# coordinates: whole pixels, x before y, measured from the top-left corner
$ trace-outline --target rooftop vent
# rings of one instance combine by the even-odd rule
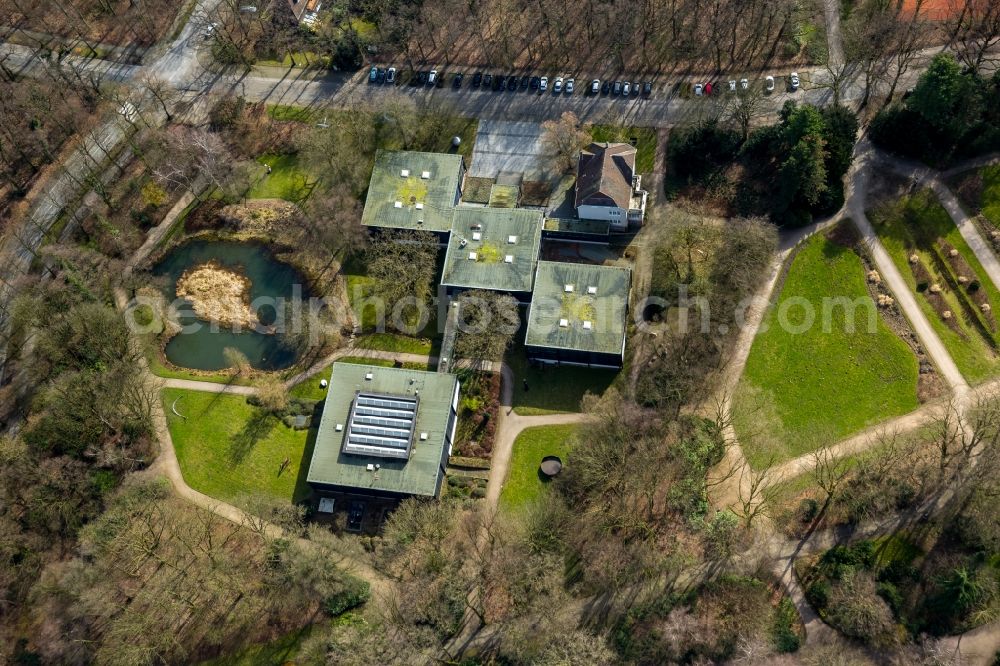
[[[425,441],[429,438],[427,437],[429,436],[427,432],[421,432],[420,435],[420,441]]]
[[[422,219],[417,219],[417,223],[418,225],[422,225],[424,222],[425,221],[421,218]]]
[[[592,328],[592,321],[588,321],[584,320],[582,325],[584,330],[591,330]]]
[[[410,173],[408,169],[402,169],[399,176],[404,177],[404,178],[409,177]]]
[[[505,257],[504,262],[508,264],[512,264],[514,260],[514,256],[512,255],[505,255]]]
[[[373,373],[369,372],[365,374],[365,379],[370,381],[371,380],[373,379]]]
[[[515,235],[509,235],[507,239],[507,243],[510,244],[516,244],[517,242],[518,237]]]
[[[460,248],[464,248],[467,244],[467,239],[463,238],[461,238],[459,243],[460,247]]]
[[[563,328],[569,327],[569,323],[567,319],[564,318],[559,320],[559,326]]]
[[[474,224],[470,225],[470,229],[475,230],[481,230],[482,226],[478,222]]]
[[[402,208],[403,206],[402,202],[400,201],[395,201],[394,203],[394,207],[398,209]]]
[[[566,284],[564,287],[564,292],[567,293],[572,293],[574,290],[574,286],[571,284]]]
[[[422,202],[418,202],[414,205],[417,210],[421,210],[424,208],[424,204]]]
[[[482,237],[482,236],[481,232],[477,231],[472,234],[472,239],[475,241],[480,241]]]
[[[366,471],[371,472],[375,471],[375,465],[371,463],[370,463],[366,465]]]
[[[588,294],[592,295],[596,295],[597,293],[597,287],[595,286],[588,286],[587,291]]]
[[[338,423],[335,428],[336,432],[341,432],[343,429],[343,424]]]
[[[468,259],[474,261],[478,260],[478,256],[476,252],[469,252]]]
[[[430,171],[423,171],[421,174],[421,178],[424,179],[428,179],[432,176]]]

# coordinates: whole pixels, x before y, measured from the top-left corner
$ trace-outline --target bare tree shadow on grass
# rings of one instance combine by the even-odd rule
[[[256,410],[240,431],[234,434],[230,439],[229,455],[231,462],[239,465],[253,449],[256,444],[269,435],[279,420],[271,414],[262,410]]]

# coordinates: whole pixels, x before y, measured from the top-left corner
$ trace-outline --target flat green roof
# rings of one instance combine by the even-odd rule
[[[627,305],[630,286],[630,272],[628,268],[560,262],[538,261],[534,292],[529,313],[525,345],[613,354],[622,354],[625,338]]]
[[[474,208],[459,208],[455,210],[442,276],[441,283],[447,286],[515,292],[531,292],[540,248],[543,219],[540,211],[520,209]]]
[[[606,221],[569,218],[546,218],[544,224],[544,231],[608,236],[610,231],[610,223]]]
[[[369,226],[447,232],[451,226],[452,212],[457,203],[462,169],[462,155],[453,154],[381,150],[377,152],[361,223]]]
[[[328,391],[307,477],[307,482],[355,488],[371,491],[384,491],[414,495],[433,496],[437,490],[442,461],[451,440],[451,415],[457,400],[458,380],[454,375],[434,372],[343,363],[333,365]],[[394,396],[418,399],[409,458],[405,460],[342,452],[344,438],[347,434],[352,405],[358,392],[389,397]],[[368,471],[368,464],[381,466],[378,471]],[[421,439],[425,432],[428,438]]]

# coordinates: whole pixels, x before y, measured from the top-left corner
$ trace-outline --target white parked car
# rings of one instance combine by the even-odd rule
[[[765,88],[767,92],[772,92],[775,87],[775,81],[774,76],[768,75],[765,80]]]
[[[628,96],[630,93],[630,83],[626,80],[623,85],[622,93],[620,93],[624,96]]]
[[[591,83],[590,90],[591,94],[595,95],[599,93],[600,89],[601,83],[599,79],[594,79]]]
[[[544,76],[540,78],[539,87],[539,91],[543,92],[547,90],[548,84],[548,77]]]
[[[694,92],[695,96],[702,96],[703,94],[703,84],[697,82],[694,86]]]
[[[736,92],[737,88],[737,81],[735,80],[729,80],[728,84],[729,86],[729,91],[732,92]]]
[[[749,84],[749,82],[747,78],[742,78],[740,81],[740,85],[742,90],[748,90]]]
[[[575,86],[575,81],[572,77],[566,81],[565,86],[565,92],[568,94],[573,94]]]
[[[562,91],[563,83],[563,77],[558,77],[554,80],[553,87],[553,91],[556,95]]]
[[[438,73],[436,69],[432,69],[429,74],[427,84],[432,86],[436,83],[437,79]]]
[[[397,71],[395,67],[391,67],[387,70],[386,81],[388,83],[394,83],[396,78],[396,71]]]
[[[797,72],[792,72],[790,76],[790,81],[791,89],[794,91],[799,88],[800,82],[799,76]]]

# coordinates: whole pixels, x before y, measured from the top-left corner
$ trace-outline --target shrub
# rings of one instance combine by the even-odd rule
[[[335,617],[364,603],[370,598],[370,587],[367,582],[355,579],[355,580],[346,585],[345,589],[331,596],[324,600],[323,607],[326,613]]]
[[[165,189],[153,180],[149,180],[141,187],[141,196],[143,201],[146,206],[150,206],[155,208],[163,205],[168,199],[168,194]]]
[[[140,326],[147,326],[153,322],[155,315],[152,309],[149,305],[144,304],[134,308],[132,315],[136,324]]]
[[[797,610],[791,600],[787,597],[783,597],[774,612],[774,621],[772,625],[772,641],[779,652],[788,653],[797,651],[801,644],[801,640],[795,629],[799,618]]]

